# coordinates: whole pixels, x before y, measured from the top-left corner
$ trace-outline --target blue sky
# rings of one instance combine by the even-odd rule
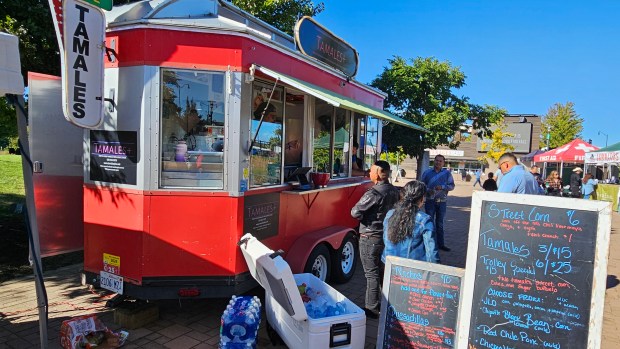
[[[608,145],[620,141],[620,132],[617,126],[620,115],[618,104],[620,90],[620,1],[522,1],[495,0],[477,1],[405,0],[388,2],[339,0],[325,2],[325,9],[315,20],[348,42],[359,51],[360,65],[356,79],[367,84],[388,65],[388,59],[396,55],[408,58],[432,56],[460,67],[467,77],[466,86],[457,92],[461,95],[468,96],[473,103],[497,105],[514,114],[518,113],[544,115],[554,103],[574,102],[577,113],[584,119],[582,138],[600,147],[605,146],[606,137],[598,131],[608,134]]]

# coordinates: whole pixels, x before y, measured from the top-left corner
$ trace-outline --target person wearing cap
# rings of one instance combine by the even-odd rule
[[[499,159],[499,168],[503,175],[502,180],[498,187],[498,192],[508,193],[529,194],[541,194],[540,187],[532,174],[524,168],[524,166],[518,163],[516,156],[512,153],[508,152],[503,154]]]
[[[581,196],[581,183],[582,185],[581,175],[583,171],[581,167],[576,167],[572,170],[573,172],[570,178],[570,189],[571,197],[578,198],[582,197]]]
[[[380,260],[384,250],[383,233],[383,223],[387,213],[400,199],[399,189],[395,187],[389,182],[390,166],[388,162],[381,160],[374,163],[370,169],[369,178],[375,184],[367,190],[351,210],[351,216],[360,221],[359,232],[359,253],[367,284],[365,295],[365,312],[367,317],[376,319],[379,315],[381,303],[381,284],[383,277],[383,266]]]

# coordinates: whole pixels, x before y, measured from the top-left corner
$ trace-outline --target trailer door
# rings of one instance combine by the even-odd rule
[[[29,96],[28,105],[30,150],[34,168],[33,181],[37,218],[42,256],[49,256],[83,249],[83,133],[83,129],[74,126],[65,120],[62,109],[61,77],[32,73],[28,73]]]

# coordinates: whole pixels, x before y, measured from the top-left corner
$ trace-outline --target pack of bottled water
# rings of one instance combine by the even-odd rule
[[[222,315],[221,319],[220,336],[220,349],[256,349],[257,335],[261,319],[261,303],[259,298],[255,296],[237,296],[233,295]]]
[[[342,301],[336,302],[329,296],[303,283],[297,287],[298,288],[302,297],[306,311],[309,317],[315,319],[316,319],[347,314],[346,303]]]

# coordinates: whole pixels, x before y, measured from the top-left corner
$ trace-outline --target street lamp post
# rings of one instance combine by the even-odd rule
[[[606,140],[605,145],[605,147],[607,147],[608,141],[608,134],[604,133],[605,132],[598,131],[598,135],[602,135],[601,134],[605,136]]]

